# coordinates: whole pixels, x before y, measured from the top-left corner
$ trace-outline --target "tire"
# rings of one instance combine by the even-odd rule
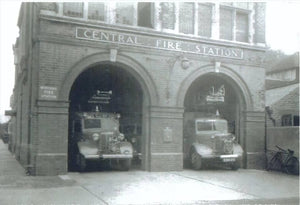
[[[127,159],[123,160],[119,160],[120,170],[123,171],[128,171],[130,169],[131,165],[131,159]]]
[[[80,172],[84,172],[86,168],[86,160],[82,154],[78,153],[76,159],[77,164]]]
[[[194,147],[191,150],[190,156],[190,160],[192,168],[196,170],[200,170],[202,167],[202,161],[201,157],[197,152]]]
[[[291,174],[299,175],[299,162],[297,158],[293,156],[294,157],[290,157],[287,161],[285,165],[285,169],[286,173]]]
[[[239,169],[240,167],[240,166],[239,162],[236,162],[232,163],[230,167],[231,167],[231,169],[235,171]]]

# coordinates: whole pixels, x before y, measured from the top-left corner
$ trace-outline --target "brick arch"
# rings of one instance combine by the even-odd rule
[[[230,82],[237,92],[237,96],[241,99],[245,110],[251,110],[253,105],[251,95],[247,85],[246,84],[242,78],[234,71],[230,68],[226,66],[220,66],[218,74],[220,74],[220,77],[224,79],[225,78],[232,80],[232,82]],[[193,72],[188,75],[183,81],[182,85],[180,86],[179,91],[177,95],[177,106],[182,107],[184,107],[184,102],[186,94],[188,90],[194,81],[207,74],[212,73],[216,73],[214,65],[210,64],[209,64],[199,68]]]
[[[124,69],[134,76],[141,86],[143,91],[145,94],[146,101],[151,105],[156,105],[158,101],[158,96],[157,89],[153,80],[150,75],[143,66],[133,59],[125,55],[118,55],[116,62],[112,63],[110,60],[110,53],[98,53],[89,56],[76,62],[69,70],[69,71],[65,76],[60,87],[58,96],[59,100],[63,100],[68,101],[70,92],[73,84],[77,78],[81,73],[87,69],[92,67],[95,65],[105,62],[117,65],[122,69]]]

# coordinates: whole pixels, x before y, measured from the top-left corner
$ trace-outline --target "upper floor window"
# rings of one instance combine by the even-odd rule
[[[248,13],[238,12],[236,14],[236,41],[247,42],[248,42]]]
[[[184,3],[179,3],[179,32],[181,33],[190,34],[194,34],[194,3],[192,2],[188,2]]]
[[[235,2],[235,7],[236,7],[244,9],[249,9],[249,3],[247,2]]]
[[[221,7],[220,10],[220,16],[219,14],[220,20],[220,39],[231,40],[233,40],[233,10],[226,7]]]
[[[208,4],[198,4],[198,35],[201,36],[207,37],[211,37],[212,21],[212,6]]]
[[[174,30],[175,28],[175,4],[170,2],[165,2],[160,4],[161,6],[161,11],[160,16],[162,23],[162,27],[163,29],[167,29]]]
[[[138,5],[138,23],[137,21],[138,26],[150,28],[154,28],[154,3],[146,2],[139,2]]]
[[[88,18],[90,19],[104,21],[105,19],[105,4],[103,3],[93,2],[89,2],[88,5]]]
[[[237,9],[233,7],[229,7],[221,6],[220,9],[220,39],[230,40],[234,40],[242,42],[248,42],[248,37],[249,29],[248,31],[249,25],[248,18],[249,14],[248,12],[243,10],[244,9]]]
[[[127,3],[123,2],[125,3],[116,3],[116,23],[126,24],[129,25],[133,25],[135,9],[134,7],[134,3],[126,2]]]
[[[63,14],[67,16],[74,17],[81,17],[82,19],[83,15],[83,3],[77,2],[74,2],[70,3],[63,3]]]

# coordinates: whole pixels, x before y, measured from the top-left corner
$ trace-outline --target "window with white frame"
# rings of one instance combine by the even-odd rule
[[[138,5],[138,23],[137,21],[138,26],[150,28],[154,28],[154,3],[148,2],[139,2]]]
[[[137,21],[138,26],[150,28],[154,28],[154,3],[148,2],[139,2],[138,5],[138,23]]]
[[[116,3],[116,23],[124,24],[129,25],[133,25],[134,19],[134,15],[135,11],[134,4],[136,3],[128,2],[120,2]]]
[[[235,10],[225,7],[221,7],[220,10],[220,16],[219,14],[220,20],[220,39],[233,40],[233,11]]]
[[[248,42],[248,13],[241,12],[237,12],[236,15],[236,41],[244,42]]]
[[[233,7],[221,6],[220,9],[220,16],[219,14],[220,20],[220,39],[231,40],[233,40],[241,42],[248,42],[249,28],[249,11],[244,9],[240,9]]]
[[[83,3],[79,2],[71,2],[73,3],[69,2],[71,3],[63,3],[63,14],[66,16],[74,17],[78,17],[82,18],[83,16]]]
[[[96,2],[89,2],[88,5],[88,18],[94,20],[105,21],[105,5],[104,3]]]
[[[235,2],[235,7],[245,9],[249,9],[249,3],[247,2]]]
[[[194,3],[192,2],[186,2],[182,3],[179,3],[179,31],[180,33],[189,34],[194,34],[194,11],[195,13]]]
[[[198,6],[198,35],[200,36],[207,37],[211,37],[212,23],[212,5],[208,4],[199,3]]]
[[[162,22],[162,27],[163,29],[167,29],[174,30],[175,28],[175,23],[176,19],[175,14],[175,4],[170,2],[162,2],[161,4],[160,2],[161,9],[160,18]]]

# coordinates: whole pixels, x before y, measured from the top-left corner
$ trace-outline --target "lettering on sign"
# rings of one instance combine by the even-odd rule
[[[76,27],[76,38],[86,40],[105,42],[111,43],[128,45],[142,47],[152,48],[166,50],[185,52],[190,53],[194,53],[203,55],[236,59],[243,59],[243,50],[238,48],[219,46],[210,45],[210,44],[190,42],[177,40],[172,40],[147,36],[131,34],[117,32],[113,32],[105,30],[86,28]]]
[[[46,86],[40,86],[39,92],[41,94],[39,95],[41,99],[54,100],[58,99],[57,98],[57,89],[56,87]]]
[[[216,93],[215,90],[214,86],[212,86],[210,92],[209,90],[209,95],[206,96],[206,101],[209,102],[224,102],[225,92],[225,87],[223,84],[218,90]]]
[[[88,101],[88,103],[99,104],[109,104],[111,99],[112,92],[111,90],[109,91],[102,91],[98,90],[97,89],[96,94],[94,94]]]

